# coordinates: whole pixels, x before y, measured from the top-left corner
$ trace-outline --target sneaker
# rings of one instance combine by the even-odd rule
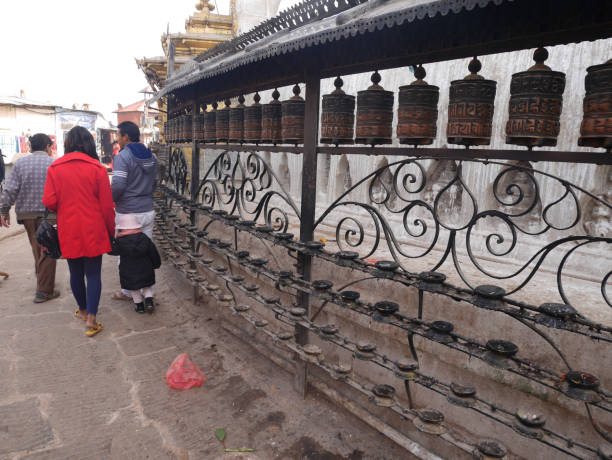
[[[137,313],[141,313],[141,314],[145,313],[145,307],[143,302],[141,302],[135,304],[135,310]]]
[[[149,297],[145,298],[145,307],[147,312],[151,314],[153,313],[155,306],[154,307],[154,302],[152,297]]]
[[[58,290],[54,290],[52,293],[36,292],[33,302],[36,303],[42,303],[56,298],[60,296],[60,292]]]

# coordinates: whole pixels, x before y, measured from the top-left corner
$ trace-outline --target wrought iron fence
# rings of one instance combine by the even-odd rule
[[[610,245],[611,238],[574,234],[545,242],[514,271],[501,276],[485,268],[471,245],[477,225],[487,219],[497,219],[511,236],[508,242],[495,227],[482,234],[488,254],[504,261],[519,245],[521,237],[532,238],[555,232],[579,232],[585,197],[609,209],[610,204],[593,194],[558,177],[520,165],[487,161],[469,160],[480,167],[500,167],[490,191],[498,208],[482,205],[462,178],[462,162],[458,163],[453,175],[423,199],[420,194],[431,184],[422,159],[408,159],[391,163],[369,174],[335,199],[314,222],[315,230],[331,220],[335,241],[298,241],[289,231],[300,226],[300,210],[271,167],[259,154],[222,151],[198,183],[194,201],[186,194],[187,162],[181,149],[175,149],[171,156],[167,183],[161,186],[165,194],[158,202],[158,227],[162,250],[196,287],[215,298],[235,314],[302,359],[370,397],[374,404],[386,407],[412,422],[421,430],[439,437],[462,449],[482,454],[488,448],[505,452],[505,447],[494,440],[487,444],[455,434],[438,409],[416,409],[411,385],[417,385],[446,397],[449,403],[478,413],[515,430],[520,435],[576,458],[590,458],[598,448],[545,427],[545,414],[516,411],[478,396],[477,384],[442,381],[419,370],[420,355],[412,340],[417,336],[479,360],[493,367],[535,382],[567,398],[584,402],[585,413],[599,435],[610,442],[610,435],[593,416],[593,409],[612,413],[612,394],[601,386],[597,377],[582,371],[564,353],[551,329],[599,340],[603,346],[612,343],[612,328],[590,320],[571,305],[563,285],[564,267],[571,255],[590,244]],[[500,312],[519,322],[544,339],[566,369],[562,372],[539,364],[524,350],[512,342],[492,338],[485,342],[469,336],[469,331],[456,331],[448,321],[425,321],[423,295],[426,291],[481,309]],[[377,351],[376,343],[365,343],[345,335],[336,326],[316,320],[329,303],[406,332],[412,357],[398,360]],[[238,233],[246,233],[285,251],[292,259],[301,254],[344,268],[363,272],[364,276],[336,289],[326,280],[310,281],[277,261],[252,256],[239,245]],[[396,395],[397,389],[386,384],[372,385],[353,373],[351,368],[326,362],[318,346],[297,341],[297,328],[302,328],[336,346],[349,351],[355,359],[369,361],[403,380],[407,406]],[[398,304],[390,301],[362,302],[353,286],[373,278],[416,288],[419,302],[416,317],[400,313]],[[557,291],[561,301],[532,305],[522,294],[547,259],[556,252]],[[323,302],[317,312],[282,303],[279,297],[258,293],[260,285],[247,283],[235,268],[257,275],[266,284],[297,299],[304,293]],[[471,204],[464,222],[453,224],[446,220],[452,210],[442,208],[451,189]],[[507,290],[491,285],[475,285],[463,268],[467,261],[483,276],[496,280],[517,281]],[[235,293],[240,291],[273,313],[277,324],[271,324],[247,306],[238,305]],[[549,203],[542,203],[541,182],[544,178],[557,182],[561,194]],[[572,219],[560,223],[551,218],[554,208],[566,202],[576,210]],[[210,237],[207,231],[214,222],[232,230],[233,241]],[[535,231],[522,226],[521,218],[536,210],[543,226]],[[404,260],[426,259],[430,270],[412,273]],[[610,306],[607,290],[611,272],[607,271],[598,282],[603,302]],[[464,285],[453,285],[440,268],[452,268]],[[209,219],[205,225],[195,226],[188,218],[192,212]],[[350,198],[361,188],[367,188],[368,203]],[[368,260],[382,248],[393,260]],[[428,244],[417,246],[412,242],[433,234]],[[467,258],[459,256],[458,241],[463,241]],[[216,265],[210,255],[220,256],[228,263]],[[210,275],[225,283],[225,289],[208,279]],[[397,221],[408,240],[397,237]],[[364,211],[361,216],[344,210],[352,207]],[[370,233],[361,218],[371,219]],[[421,248],[418,254],[409,254],[408,248]],[[335,211],[342,216],[335,221],[331,217]]]

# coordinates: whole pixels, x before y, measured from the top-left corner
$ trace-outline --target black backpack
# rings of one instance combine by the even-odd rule
[[[36,240],[50,258],[56,259],[60,259],[62,256],[59,244],[57,229],[47,221],[47,219],[49,212],[46,208],[43,221],[39,226],[34,235]]]

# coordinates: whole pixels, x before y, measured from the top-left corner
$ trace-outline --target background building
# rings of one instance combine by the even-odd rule
[[[54,150],[55,157],[63,155],[64,147],[64,136],[73,127],[79,125],[88,129],[96,141],[99,155],[103,153],[102,137],[103,132],[111,130],[112,126],[100,112],[90,110],[86,103],[80,109],[75,105],[70,109],[51,103],[28,100],[22,92],[20,96],[0,96],[0,148],[5,156],[5,162],[12,162],[22,154],[29,152],[29,136],[41,132],[47,134],[55,141]]]

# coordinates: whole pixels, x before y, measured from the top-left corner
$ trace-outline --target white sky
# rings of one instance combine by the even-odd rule
[[[114,124],[117,118],[112,113],[120,102],[124,106],[142,99],[138,92],[148,84],[133,58],[163,56],[160,38],[169,26],[170,33],[185,32],[185,19],[195,11],[195,0],[0,0],[0,95],[18,95],[23,88],[27,99],[50,102],[67,107],[77,104],[90,103],[90,109],[102,112]],[[216,0],[221,14],[228,14],[228,0]]]

